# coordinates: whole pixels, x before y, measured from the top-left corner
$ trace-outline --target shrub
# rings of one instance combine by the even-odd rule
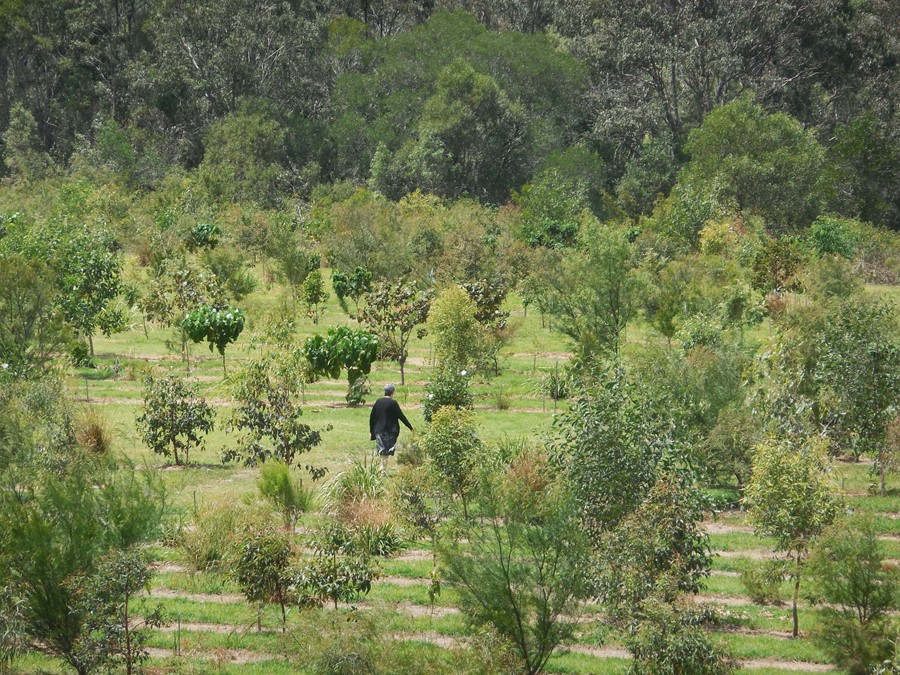
[[[186,561],[191,568],[200,572],[227,572],[233,559],[235,542],[242,514],[231,500],[222,499],[201,505],[194,514],[193,527],[183,528],[181,536],[181,547]]]
[[[234,567],[234,575],[248,601],[262,604],[275,601],[280,605],[283,630],[286,630],[286,605],[290,599],[289,589],[291,581],[288,572],[291,556],[291,546],[285,534],[264,531],[248,531],[238,544],[239,548]]]
[[[378,464],[367,455],[360,460],[353,460],[349,467],[337,473],[322,489],[323,510],[338,517],[348,509],[352,509],[354,504],[365,501],[376,501],[382,499],[387,493],[387,485],[385,479],[381,474]]]
[[[783,600],[780,587],[786,576],[783,561],[775,560],[752,565],[741,573],[741,582],[753,602],[762,605],[782,604]]]
[[[153,539],[158,535],[167,507],[164,487],[156,474],[146,471],[139,474],[131,467],[117,468],[102,460],[91,459],[73,462],[63,473],[41,473],[29,482],[20,481],[14,490],[0,490],[0,530],[5,534],[2,546],[3,565],[24,601],[27,633],[31,641],[40,641],[48,651],[62,658],[80,673],[95,672],[107,656],[99,655],[99,663],[84,651],[84,641],[92,631],[92,611],[79,602],[80,595],[88,588],[87,579],[102,569],[103,556]],[[122,600],[122,594],[116,592],[116,602]]]
[[[75,437],[80,446],[91,453],[100,454],[106,454],[111,448],[112,440],[106,428],[106,422],[100,414],[94,409],[88,409],[76,420]]]
[[[584,568],[588,563],[589,547],[579,522],[578,509],[560,486],[541,487],[542,499],[527,499],[521,502],[506,496],[517,496],[531,488],[528,481],[513,489],[497,484],[497,476],[485,478],[483,489],[473,496],[484,519],[463,522],[463,533],[469,541],[464,549],[457,540],[439,547],[442,567],[459,592],[461,608],[476,625],[489,625],[515,647],[521,671],[529,674],[542,672],[548,660],[558,645],[573,635],[577,624],[571,617],[584,591]],[[518,475],[514,472],[504,476],[507,481],[515,481]],[[540,503],[537,510],[528,507]]]
[[[474,398],[469,389],[469,372],[465,370],[458,371],[452,370],[442,370],[437,372],[435,378],[425,386],[426,397],[423,401],[423,416],[426,422],[431,422],[434,412],[443,407],[449,407],[459,410],[472,408]]]
[[[270,461],[261,466],[257,486],[262,496],[273,504],[283,515],[285,528],[294,531],[298,517],[312,506],[313,496],[311,491],[304,488],[299,477],[292,475],[290,467],[282,462]]]
[[[198,397],[196,387],[175,376],[158,378],[148,375],[145,379],[144,405],[136,421],[144,443],[156,453],[168,456],[174,453],[175,465],[180,463],[179,451],[184,452],[184,462],[188,464],[190,449],[202,446],[202,437],[214,428],[214,411],[203,398]]]
[[[837,666],[855,675],[868,672],[871,667],[891,656],[894,640],[900,638],[897,628],[892,626],[888,613],[900,600],[900,575],[895,568],[883,565],[885,550],[878,538],[878,531],[873,516],[867,515],[838,520],[823,532],[812,553],[809,564],[813,599],[830,603],[821,610],[822,620],[817,638]]]
[[[473,414],[466,410],[455,410],[446,406],[437,410],[432,418],[431,424],[422,437],[421,442],[429,458],[430,464],[438,480],[444,487],[449,495],[458,497],[462,502],[464,514],[468,515],[468,497],[473,484],[473,470],[479,460],[479,455],[483,450],[483,443],[477,438]]]
[[[703,614],[692,609],[680,609],[663,602],[647,603],[643,604],[643,617],[638,621],[626,640],[626,646],[635,658],[627,673],[634,675],[645,673],[689,673],[693,675],[727,675],[735,671],[735,664],[719,644],[713,641],[703,626]]]

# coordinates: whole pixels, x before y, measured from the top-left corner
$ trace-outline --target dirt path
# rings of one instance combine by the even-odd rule
[[[166,599],[178,599],[216,604],[226,604],[240,602],[245,602],[245,597],[239,594],[209,594],[191,593],[160,588],[157,588],[148,593],[146,591],[143,595],[153,598]]]
[[[186,650],[182,652],[181,657],[195,658],[222,663],[246,664],[277,660],[286,660],[283,656],[238,649],[222,649],[210,651]],[[160,648],[147,648],[150,657],[163,659],[175,657],[172,650]]]

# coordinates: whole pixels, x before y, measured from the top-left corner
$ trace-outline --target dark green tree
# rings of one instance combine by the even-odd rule
[[[214,412],[211,406],[197,394],[196,387],[173,375],[160,378],[149,374],[145,379],[144,404],[135,422],[145,444],[156,453],[166,456],[173,455],[176,465],[180,464],[179,450],[183,453],[184,464],[188,464],[190,449],[203,446],[203,437],[214,428]]]

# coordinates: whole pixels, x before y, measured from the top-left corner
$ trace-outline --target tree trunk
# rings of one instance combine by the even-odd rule
[[[91,357],[94,357],[94,347],[91,333],[88,333],[87,338],[88,336],[89,346],[89,352]]]
[[[405,354],[400,356],[398,360],[400,367],[401,380],[400,384],[405,386],[405,377],[404,366],[406,358]]]
[[[795,581],[792,602],[792,609],[793,627],[792,636],[795,640],[799,635],[798,622],[798,612],[797,607],[800,585],[800,558],[799,555],[796,562],[797,564],[797,568],[795,572]]]

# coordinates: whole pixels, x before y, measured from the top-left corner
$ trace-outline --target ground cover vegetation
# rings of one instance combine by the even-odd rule
[[[0,2],[0,672],[687,673],[839,669],[851,673],[898,673],[900,592],[900,192],[900,46],[896,7],[882,0],[757,2],[484,2],[167,0]],[[404,431],[386,476],[371,455],[365,401],[391,380],[416,432]]]

